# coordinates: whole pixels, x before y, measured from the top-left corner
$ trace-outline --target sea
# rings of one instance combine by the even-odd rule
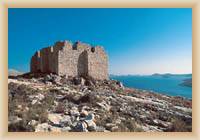
[[[150,75],[146,76],[142,75],[127,75],[123,76],[115,75],[110,75],[110,79],[121,81],[126,87],[135,88],[143,90],[146,90],[154,92],[161,94],[164,94],[172,96],[181,96],[190,99],[192,99],[192,87],[185,86],[179,85],[186,79],[192,78],[192,75],[190,74],[177,75],[173,75],[169,74],[165,75],[153,74],[155,75]]]

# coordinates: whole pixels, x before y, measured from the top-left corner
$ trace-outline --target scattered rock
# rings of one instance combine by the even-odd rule
[[[49,131],[54,132],[62,132],[62,128],[61,127],[51,126],[49,129]]]
[[[70,111],[70,114],[73,116],[80,116],[80,114],[77,107],[72,107]]]
[[[62,116],[59,114],[48,114],[48,117],[49,121],[55,125],[60,125],[60,121],[62,120]]]
[[[94,114],[90,114],[84,119],[84,123],[85,121],[87,125],[87,129],[90,131],[96,131],[96,125],[94,121],[95,119],[95,115]]]
[[[87,124],[84,122],[78,122],[74,129],[74,131],[81,132],[88,132],[87,128]]]
[[[116,83],[120,88],[124,89],[123,83],[118,81]]]
[[[35,120],[31,120],[28,124],[28,125],[35,126],[39,123]]]
[[[96,131],[96,126],[95,121],[94,123],[95,118],[94,114],[89,114],[87,117],[78,122],[76,126],[75,127],[75,131],[85,132],[92,131]]]
[[[43,124],[38,124],[35,128],[35,132],[49,132],[51,128],[51,126],[47,123],[41,123]]]
[[[17,107],[18,109],[22,109],[22,105],[18,105]]]
[[[72,130],[71,127],[67,126],[69,127],[64,127],[60,130],[63,132],[68,132]]]
[[[63,126],[71,126],[72,124],[71,117],[69,115],[65,115],[65,117],[64,115],[60,121],[60,124]]]
[[[102,103],[97,102],[96,104],[107,111],[109,111],[111,107],[110,108],[110,104],[109,106],[105,101],[100,102]]]
[[[117,126],[115,126],[110,129],[112,130],[110,131],[115,132],[119,130],[119,127]]]
[[[80,114],[81,117],[85,117],[88,116],[88,112],[86,110],[82,110]]]
[[[46,81],[51,82],[52,82],[52,78],[51,75],[46,75],[44,78],[44,82],[48,82]]]
[[[46,85],[50,86],[51,84],[52,86],[52,82],[46,81],[46,83],[45,81]]]
[[[107,123],[105,127],[106,129],[111,131],[113,127],[116,127],[116,124],[111,123]]]
[[[33,105],[39,100],[35,99],[33,100],[32,100],[31,104]]]
[[[105,130],[106,129],[102,126],[96,126],[96,131],[99,132],[104,132]]]
[[[41,101],[42,100],[45,98],[44,95],[40,94],[36,95],[35,97]]]

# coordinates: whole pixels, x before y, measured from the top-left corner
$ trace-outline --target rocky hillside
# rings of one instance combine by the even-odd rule
[[[8,79],[9,109],[9,116],[8,128],[10,132],[23,131],[46,132],[90,132],[94,131],[99,132],[129,132],[154,131],[158,132],[163,131],[192,131],[192,101],[179,97],[172,97],[141,90],[133,89],[124,87],[122,83],[112,80],[99,81],[88,78],[70,78],[60,77],[56,75],[45,75],[39,74],[35,75],[31,74],[26,74],[22,76],[11,77]]]

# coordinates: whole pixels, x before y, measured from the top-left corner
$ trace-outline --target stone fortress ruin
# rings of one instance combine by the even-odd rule
[[[59,41],[54,44],[54,46],[49,46],[51,47],[44,48],[38,51],[32,56],[30,66],[31,73],[53,73],[59,75],[63,75],[75,77],[76,76],[80,76],[85,77],[87,76],[100,80],[108,79],[108,57],[106,53],[102,47],[98,46],[93,47],[87,44],[78,41],[78,42],[74,43],[74,44],[68,41]]]

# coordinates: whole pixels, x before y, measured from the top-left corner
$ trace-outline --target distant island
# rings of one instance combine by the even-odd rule
[[[191,77],[193,75],[191,74],[175,74],[167,73],[163,74],[155,73],[151,75],[154,76],[161,76],[165,78],[168,78],[172,76],[180,76]]]
[[[158,73],[153,73],[155,74],[147,75],[133,75],[129,74],[125,75],[110,75],[110,79],[117,80],[121,81],[126,86],[132,88],[136,88],[144,90],[152,91],[157,92],[161,94],[165,94],[173,96],[180,96],[188,98],[191,98],[192,93],[191,89],[192,85],[192,74],[178,74],[166,73],[162,74]]]
[[[187,79],[183,80],[183,82],[179,85],[183,86],[192,87],[192,78]]]
[[[168,78],[174,76],[181,76],[188,77],[188,78],[184,79],[182,83],[178,84],[181,86],[192,87],[192,78],[189,78],[193,76],[191,75],[193,74],[170,74],[172,73],[160,74],[156,73],[151,76],[162,76],[164,78]]]
[[[110,77],[117,76],[121,76],[119,77],[124,76],[160,76],[164,77],[177,76],[181,76],[190,77],[193,75],[191,74],[180,74],[166,73],[163,74],[159,73],[156,73],[147,75],[139,74],[109,74]]]

